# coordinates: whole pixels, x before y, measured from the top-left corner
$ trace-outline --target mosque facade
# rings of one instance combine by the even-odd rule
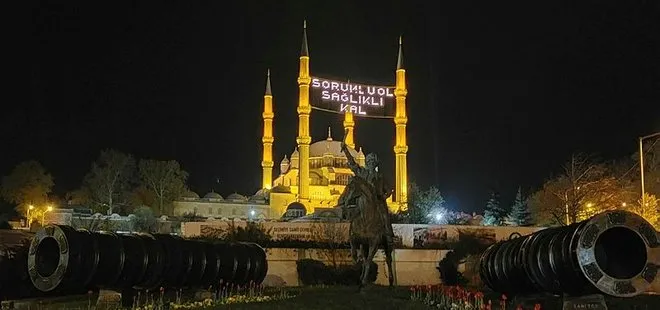
[[[312,107],[310,103],[310,58],[305,24],[299,63],[299,75],[297,81],[299,86],[297,147],[288,155],[284,156],[279,163],[278,175],[273,179],[275,164],[273,157],[273,145],[275,141],[273,134],[273,123],[275,116],[273,109],[273,96],[270,79],[270,71],[267,75],[262,114],[263,122],[262,184],[261,189],[251,196],[244,196],[234,193],[224,198],[213,192],[200,197],[194,192],[174,202],[174,215],[193,214],[209,218],[276,219],[295,217],[303,214],[326,213],[334,208],[352,173],[348,166],[348,160],[341,150],[341,140],[344,135],[336,135],[340,140],[334,139],[329,128],[327,138],[312,143],[309,127]],[[407,150],[406,127],[408,120],[406,110],[406,98],[407,92],[405,71],[403,64],[401,40],[399,40],[396,74],[396,82],[394,90],[395,102],[395,114],[393,118],[395,127],[395,144],[393,148],[395,159],[394,193],[387,202],[392,212],[405,211],[408,179],[407,174]],[[344,121],[345,141],[351,154],[360,165],[365,165],[365,154],[361,147],[356,149],[354,138],[355,121],[356,117],[352,111],[346,109],[343,113]]]

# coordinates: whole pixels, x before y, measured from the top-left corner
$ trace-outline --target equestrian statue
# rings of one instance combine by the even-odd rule
[[[378,169],[378,158],[376,154],[371,153],[366,156],[365,167],[359,166],[343,140],[341,146],[342,151],[347,158],[349,167],[353,174],[339,199],[338,204],[342,210],[342,216],[350,221],[349,238],[351,253],[354,263],[362,265],[360,289],[367,285],[370,266],[378,249],[383,248],[388,269],[388,278],[390,287],[394,285],[394,278],[392,264],[393,238],[394,236],[386,200],[392,193],[392,188],[386,184],[385,180]]]

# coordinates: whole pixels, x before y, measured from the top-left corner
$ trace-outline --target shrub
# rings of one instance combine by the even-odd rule
[[[360,265],[340,265],[335,268],[327,265],[320,261],[311,259],[303,259],[297,261],[297,269],[300,282],[304,285],[357,285],[360,283],[361,267]],[[368,278],[368,282],[371,283],[375,282],[378,272],[378,266],[373,262],[371,262]]]
[[[322,262],[317,260],[309,259],[304,259],[296,261],[297,267],[298,275],[300,282],[304,285],[314,285],[327,284],[329,281],[328,267]]]
[[[464,286],[468,284],[469,280],[460,272],[458,270],[458,265],[465,263],[468,256],[478,256],[490,245],[483,242],[484,239],[480,236],[478,232],[471,232],[466,230],[459,233],[459,240],[455,242],[451,245],[451,249],[439,263],[437,269],[440,273],[440,277],[443,284],[452,286],[459,285]]]

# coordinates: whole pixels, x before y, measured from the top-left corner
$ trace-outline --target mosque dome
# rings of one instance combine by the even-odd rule
[[[248,200],[247,197],[244,196],[237,193],[233,193],[227,196],[227,200],[237,201],[246,201]]]
[[[223,199],[223,197],[219,194],[213,191],[208,193],[203,197],[206,199]]]
[[[341,150],[341,141],[334,141],[331,135],[330,128],[328,131],[328,137],[324,140],[316,142],[310,145],[310,157],[322,157],[326,154],[331,154],[335,157],[343,157],[345,156]],[[352,148],[348,146],[349,153],[354,157],[358,157],[358,152]]]
[[[278,186],[273,187],[270,192],[273,193],[291,193],[291,190],[289,186],[280,185],[276,185]]]
[[[255,194],[248,199],[251,201],[256,202],[265,201],[269,199],[269,196],[270,190],[266,189],[261,189],[255,193]]]
[[[182,196],[182,198],[197,199],[201,198],[200,197],[196,192],[188,190]]]
[[[268,189],[259,189],[253,196],[253,197],[255,196],[268,197],[270,190]]]

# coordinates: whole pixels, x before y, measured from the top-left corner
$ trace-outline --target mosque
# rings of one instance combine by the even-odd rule
[[[333,138],[329,128],[327,138],[313,143],[310,134],[310,114],[313,107],[310,101],[310,86],[320,85],[318,79],[310,77],[310,57],[305,24],[303,28],[302,46],[299,61],[299,75],[297,80],[299,88],[297,148],[280,160],[279,173],[273,180],[273,169],[275,165],[272,152],[275,139],[273,135],[273,97],[269,72],[267,76],[263,106],[263,127],[262,188],[253,195],[245,196],[235,193],[224,198],[213,191],[200,198],[196,193],[191,193],[174,202],[174,215],[193,214],[204,217],[225,219],[238,218],[247,220],[293,218],[310,214],[319,215],[328,214],[334,208],[352,173],[348,166],[346,157],[341,150],[341,140],[344,135],[337,135],[339,140]],[[407,123],[406,102],[407,90],[401,40],[400,40],[395,74],[396,82],[392,94],[386,94],[394,98],[394,106],[395,144],[393,148],[395,159],[395,191],[388,201],[388,205],[393,213],[406,209],[407,179],[407,154],[406,127]],[[361,147],[357,148],[354,139],[355,119],[362,115],[362,104],[377,104],[375,100],[364,99],[361,95],[358,101],[353,101],[353,96],[346,96],[341,111],[344,117],[343,126],[346,134],[345,141],[350,153],[360,165],[365,165],[365,154]],[[363,86],[349,85],[345,89],[356,89]],[[358,94],[363,94],[361,87]]]

